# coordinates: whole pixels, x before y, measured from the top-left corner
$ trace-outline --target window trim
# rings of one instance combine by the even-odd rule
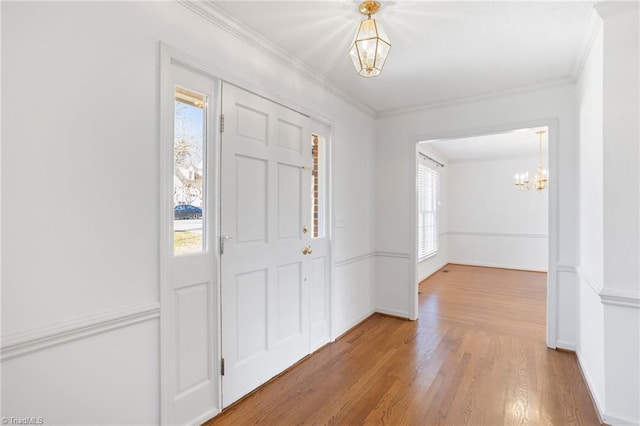
[[[417,176],[416,180],[417,194],[416,204],[417,226],[417,257],[419,262],[435,256],[439,253],[439,212],[440,190],[440,173],[435,169],[420,162],[417,166]],[[426,224],[428,215],[433,215],[433,225]],[[432,184],[433,188],[430,195],[429,190],[429,177],[434,180]],[[429,209],[426,204],[429,204],[428,198],[432,198],[433,209]],[[433,235],[427,235],[427,229],[433,228]],[[420,237],[423,229],[425,234],[424,240]],[[424,177],[425,181],[421,182]]]

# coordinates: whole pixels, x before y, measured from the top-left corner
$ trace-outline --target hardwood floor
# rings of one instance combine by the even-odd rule
[[[287,425],[308,424],[479,425],[528,424],[595,425],[599,423],[574,354],[548,349],[545,345],[545,320],[546,274],[540,273],[454,265],[448,266],[420,284],[420,320],[413,322],[377,314],[368,319],[335,342],[323,348],[210,421],[206,425],[247,424]]]

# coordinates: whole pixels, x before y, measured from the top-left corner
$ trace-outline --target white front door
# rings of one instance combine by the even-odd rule
[[[222,137],[221,200],[221,239],[225,240],[221,260],[222,300],[222,353],[225,369],[223,380],[223,407],[227,406],[310,353],[309,316],[309,283],[312,270],[311,254],[303,254],[310,245],[311,213],[311,135],[308,117],[278,104],[228,84],[224,84],[222,98],[224,125]]]

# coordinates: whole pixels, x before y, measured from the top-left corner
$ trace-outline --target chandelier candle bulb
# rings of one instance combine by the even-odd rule
[[[527,172],[515,175],[515,185],[518,190],[523,191],[528,191],[534,188],[540,193],[544,190],[549,179],[548,171],[544,167],[542,161],[542,138],[546,131],[542,130],[535,132],[539,135],[538,152],[538,159],[537,172],[534,176],[533,180],[530,180],[528,170]]]

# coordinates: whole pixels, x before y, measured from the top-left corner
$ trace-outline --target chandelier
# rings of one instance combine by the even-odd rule
[[[349,53],[358,74],[363,77],[374,77],[380,74],[384,65],[391,46],[387,36],[383,28],[376,20],[370,17],[381,9],[379,1],[365,1],[360,4],[358,9],[360,13],[368,17],[361,22],[350,49]]]
[[[530,180],[528,172],[517,174],[515,176],[515,185],[518,190],[523,191],[528,191],[535,188],[539,192],[544,190],[548,181],[548,172],[544,167],[542,161],[542,139],[546,131],[542,130],[535,132],[539,135],[538,152],[538,159],[537,174]]]

